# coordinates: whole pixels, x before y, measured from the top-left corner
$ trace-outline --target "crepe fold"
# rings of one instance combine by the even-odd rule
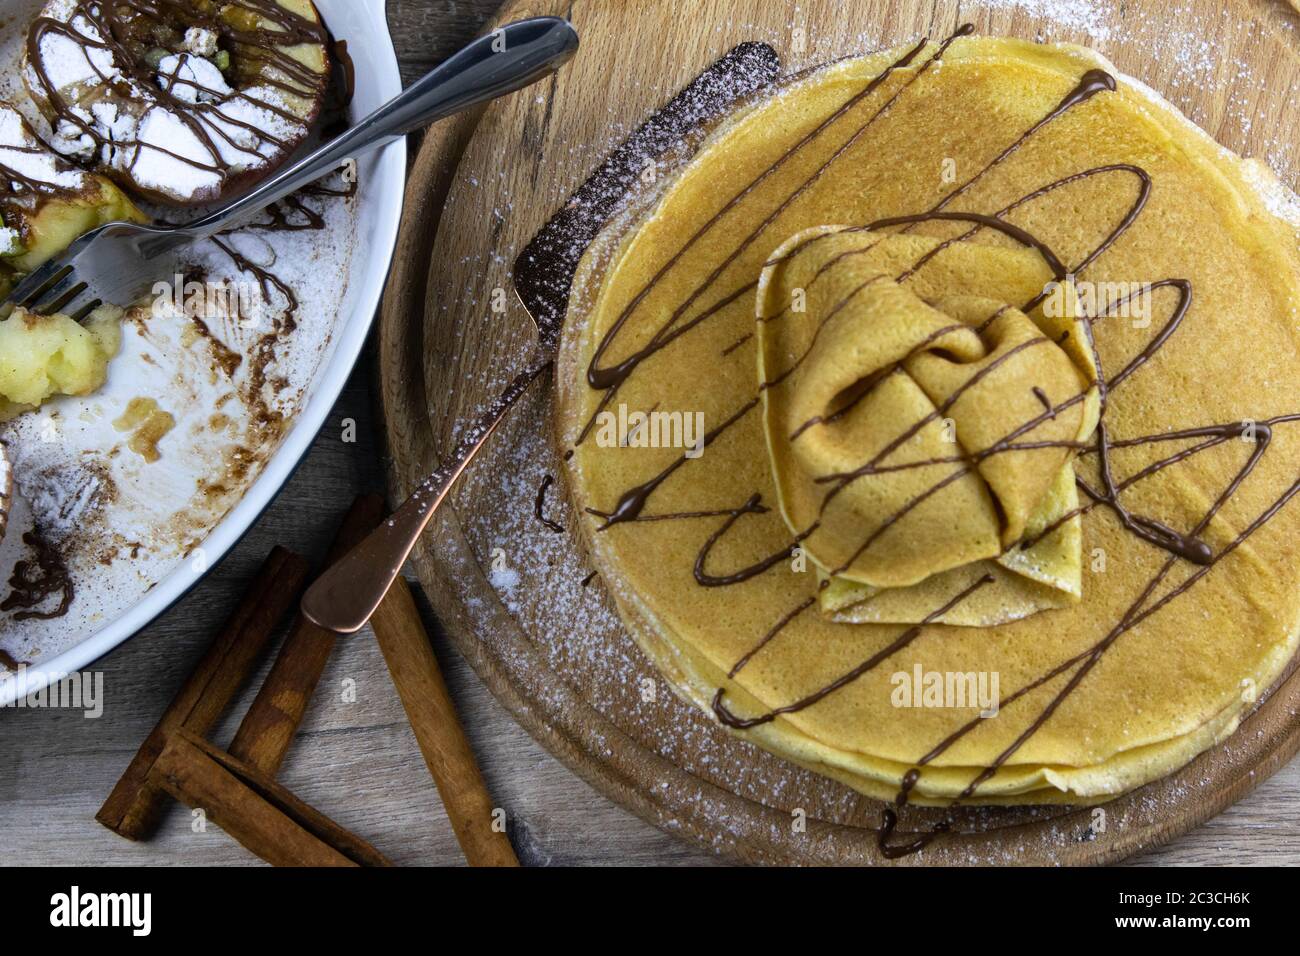
[[[932,621],[984,627],[1078,601],[1081,595],[1081,527],[1072,461],[1096,427],[1100,407],[1095,365],[1072,282],[1056,283],[1043,259],[1033,250],[965,242],[943,249],[943,270],[918,270],[907,284],[895,278],[940,252],[938,239],[824,225],[797,233],[775,250],[758,283],[756,336],[766,444],[783,517],[808,557],[822,573],[821,609],[841,620],[917,624],[987,574],[992,584]]]

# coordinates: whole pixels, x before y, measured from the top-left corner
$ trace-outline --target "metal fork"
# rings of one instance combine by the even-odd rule
[[[244,224],[272,203],[319,179],[344,163],[438,120],[519,89],[555,71],[576,52],[579,36],[565,19],[543,16],[509,24],[471,43],[355,126],[221,210],[180,227],[156,227],[115,221],[91,231],[72,243],[64,253],[35,270],[14,288],[6,301],[37,312],[63,312],[80,321],[102,302],[126,306],[146,296],[159,278],[172,274],[177,253],[185,247]]]

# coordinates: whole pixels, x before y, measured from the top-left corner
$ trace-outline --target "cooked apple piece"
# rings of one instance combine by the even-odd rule
[[[63,314],[44,316],[17,307],[8,318],[0,321],[0,422],[36,408],[55,395],[86,395],[101,387],[106,380],[108,364],[120,349],[122,309],[106,305],[98,307],[82,324]]]
[[[144,223],[150,221],[110,179],[78,169],[47,148],[16,108],[0,101],[0,260],[15,274],[29,273],[64,250],[79,236],[107,222],[125,220]],[[0,289],[6,284],[0,276]]]

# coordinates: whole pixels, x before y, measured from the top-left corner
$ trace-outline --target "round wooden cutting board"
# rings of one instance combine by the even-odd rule
[[[412,173],[403,228],[382,315],[382,385],[394,499],[402,499],[529,356],[535,334],[511,287],[510,268],[520,250],[617,144],[717,57],[744,40],[771,43],[787,73],[839,56],[947,33],[964,20],[983,33],[1075,42],[1096,47],[1124,71],[1159,91],[1223,144],[1244,155],[1266,158],[1295,189],[1299,157],[1300,17],[1278,0],[1112,0],[985,0],[929,3],[922,0],[800,0],[798,5],[770,0],[606,0],[507,4],[500,22],[543,14],[568,15],[582,35],[582,50],[558,76],[473,114],[441,124],[427,134]],[[673,695],[625,632],[599,580],[587,581],[588,567],[561,479],[537,505],[545,476],[563,474],[552,426],[552,383],[546,378],[515,409],[471,468],[417,552],[414,566],[443,625],[494,693],[536,738],[597,789],[660,827],[741,860],[786,863],[879,863],[874,836],[882,805],[733,738]],[[1300,748],[1300,682],[1292,670],[1231,738],[1178,773],[1097,809],[1015,808],[962,811],[956,831],[904,863],[1100,863],[1114,861],[1183,833],[1249,792]],[[908,810],[902,828],[927,826],[935,811]],[[566,530],[558,533],[536,518],[536,509]]]

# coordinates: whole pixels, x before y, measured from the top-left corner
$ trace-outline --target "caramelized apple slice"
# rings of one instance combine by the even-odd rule
[[[82,234],[107,222],[119,220],[142,222],[150,221],[110,179],[75,168],[45,146],[14,106],[0,102],[0,281],[0,292],[7,294],[16,277],[32,271],[61,252]]]

